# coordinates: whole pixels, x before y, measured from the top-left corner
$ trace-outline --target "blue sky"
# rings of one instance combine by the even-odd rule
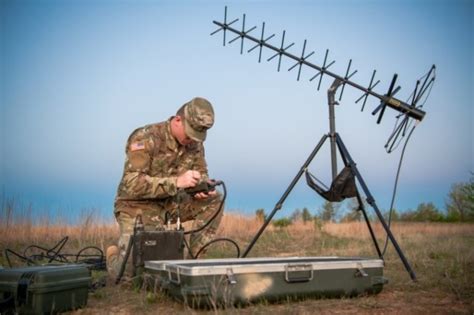
[[[259,65],[257,51],[241,55],[238,41],[223,48],[221,34],[209,36],[214,29],[213,20],[222,20],[226,4],[230,20],[246,13],[248,26],[258,25],[253,35],[259,37],[261,22],[266,21],[266,32],[277,34],[270,42],[276,46],[280,44],[282,30],[286,30],[287,41],[296,42],[289,52],[300,55],[303,42],[307,38],[307,51],[316,51],[309,61],[321,65],[326,48],[335,64],[330,69],[343,75],[349,59],[358,71],[352,80],[366,86],[374,68],[381,82],[375,90],[384,94],[394,73],[398,73],[401,99],[407,99],[419,78],[435,63],[437,67],[435,86],[424,108],[428,114],[412,136],[405,155],[395,207],[402,210],[414,208],[420,203],[432,201],[442,209],[452,183],[468,180],[473,167],[473,16],[473,1],[452,1],[90,1],[2,1],[0,5],[1,28],[0,101],[0,184],[3,197],[12,197],[22,204],[32,204],[34,212],[50,211],[73,217],[85,209],[95,209],[104,217],[111,218],[116,187],[122,174],[125,142],[130,132],[139,126],[167,119],[185,102],[195,96],[207,97],[215,106],[216,123],[207,136],[206,151],[211,177],[224,179],[228,189],[227,208],[253,214],[256,208],[271,210],[318,141],[329,129],[326,91],[332,81],[325,76],[320,92],[316,90],[317,83],[308,81],[315,73],[303,68],[301,81],[296,81],[296,71],[288,72],[291,62],[283,60],[281,72],[276,71],[276,60],[265,62],[273,53],[266,51]],[[388,108],[380,126],[370,112],[379,102],[370,98],[363,113],[354,102],[361,92],[347,86],[341,104],[336,111],[336,126],[381,209],[388,209],[400,150],[388,155],[383,146],[393,127],[396,113]],[[314,214],[323,201],[306,187],[302,179],[278,215],[287,215],[297,208],[308,207]],[[310,166],[311,171],[330,185],[329,148],[328,143]]]

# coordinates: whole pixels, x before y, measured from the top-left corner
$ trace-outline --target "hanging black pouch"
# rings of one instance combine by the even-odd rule
[[[346,166],[336,177],[332,183],[329,190],[325,190],[320,186],[312,179],[312,175],[307,171],[305,173],[307,184],[320,195],[327,200],[331,202],[338,202],[343,200],[347,198],[356,197],[357,195],[357,190],[354,176],[350,167],[351,166]]]

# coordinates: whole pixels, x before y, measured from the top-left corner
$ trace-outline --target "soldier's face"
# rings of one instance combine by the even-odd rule
[[[184,122],[180,116],[176,116],[172,119],[171,124],[171,130],[173,135],[178,142],[182,145],[188,145],[190,144],[194,141],[188,137],[185,132],[184,123]]]

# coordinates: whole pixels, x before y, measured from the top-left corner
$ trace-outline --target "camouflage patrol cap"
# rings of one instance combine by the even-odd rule
[[[184,122],[185,132],[187,136],[195,141],[201,142],[206,139],[206,135],[207,129],[211,128],[214,122],[214,113],[213,108],[210,102],[202,97],[197,97],[185,104],[184,112],[185,116]]]

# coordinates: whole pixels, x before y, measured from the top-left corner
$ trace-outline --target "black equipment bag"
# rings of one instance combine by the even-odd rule
[[[133,263],[134,267],[143,267],[145,261],[152,260],[171,260],[184,259],[184,231],[176,231],[172,230],[170,231],[139,231],[135,234],[133,242],[133,249],[132,253]]]

